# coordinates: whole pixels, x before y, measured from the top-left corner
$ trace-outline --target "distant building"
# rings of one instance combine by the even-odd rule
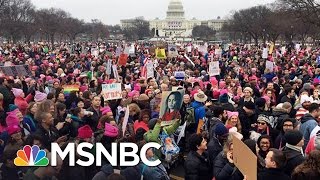
[[[137,17],[133,19],[130,19],[120,20],[121,24],[121,28],[123,29],[132,27],[134,22],[138,19],[139,20],[144,20],[144,17]]]
[[[226,20],[222,20],[219,16],[217,19],[213,20],[204,21],[198,20],[194,18],[188,21],[185,17],[185,12],[181,0],[171,0],[169,4],[167,12],[167,16],[164,20],[160,20],[159,18],[149,21],[150,25],[150,30],[154,30],[156,34],[160,36],[158,37],[191,37],[192,35],[192,31],[195,26],[203,25],[207,25],[208,26],[214,30],[219,31],[222,27],[225,22],[226,24]],[[121,26],[122,28],[126,28],[132,26],[132,22],[136,19],[130,19],[126,20],[121,20]],[[142,18],[144,17],[139,17]]]

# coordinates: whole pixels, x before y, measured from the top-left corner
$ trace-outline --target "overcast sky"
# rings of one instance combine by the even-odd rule
[[[140,16],[144,16],[148,21],[157,17],[163,19],[166,17],[166,13],[170,0],[31,0],[37,8],[48,8],[53,7],[60,8],[70,13],[74,17],[85,20],[87,23],[92,19],[99,19],[106,24],[120,24],[120,19],[128,19]],[[215,19],[219,16],[224,17],[229,16],[231,11],[250,7],[252,6],[265,4],[273,2],[275,0],[195,0],[182,0],[184,7],[186,17],[190,19],[194,17],[201,20]]]

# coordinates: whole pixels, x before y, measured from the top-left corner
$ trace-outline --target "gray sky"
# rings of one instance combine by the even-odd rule
[[[37,8],[48,8],[53,7],[60,8],[70,13],[74,17],[85,20],[87,23],[92,19],[99,19],[106,24],[120,24],[120,19],[128,19],[140,16],[144,16],[148,20],[158,17],[163,20],[166,16],[166,13],[170,0],[31,0]],[[190,19],[194,17],[201,20],[215,19],[219,16],[224,17],[229,16],[231,11],[269,3],[274,2],[274,0],[196,0],[182,0],[184,7],[186,17]]]

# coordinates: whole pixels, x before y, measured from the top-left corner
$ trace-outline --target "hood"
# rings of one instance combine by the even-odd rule
[[[301,123],[304,123],[310,120],[315,120],[313,116],[310,114],[308,113],[304,115],[301,119]]]
[[[298,156],[302,156],[301,152],[299,152],[290,148],[286,147],[284,147],[283,152],[286,156],[288,158],[286,159],[291,159],[297,157]]]
[[[114,173],[113,166],[112,168],[111,164],[107,164],[103,166],[102,165],[101,171],[107,175],[108,176],[113,173]]]

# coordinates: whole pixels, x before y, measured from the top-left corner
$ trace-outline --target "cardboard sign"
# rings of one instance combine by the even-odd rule
[[[220,72],[219,61],[212,61],[214,62],[210,62],[209,65],[209,75],[211,76],[215,76],[220,74]]]
[[[185,77],[185,71],[176,71],[175,70],[174,75],[177,80],[183,80]]]
[[[266,69],[269,69],[271,71],[269,72],[273,72],[274,68],[274,63],[270,61],[267,60],[266,63]]]
[[[263,48],[262,58],[265,59],[269,58],[268,57],[268,48]]]
[[[124,66],[126,66],[128,57],[128,54],[126,54],[122,53],[121,55],[120,53],[119,60],[119,65]]]
[[[247,180],[257,180],[257,158],[255,154],[249,149],[247,145],[243,143],[243,142],[233,135],[233,159],[234,163],[239,170],[240,170],[242,174],[247,176]]]
[[[109,100],[120,99],[122,98],[121,83],[114,83],[110,84],[102,84],[102,94],[105,100]]]
[[[166,59],[166,56],[165,49],[156,49],[155,53],[156,51],[156,57],[159,59]]]
[[[153,66],[154,68],[153,63],[152,61],[148,61],[146,65],[147,74],[147,78],[151,78],[149,77],[153,78],[154,76],[154,70]]]

